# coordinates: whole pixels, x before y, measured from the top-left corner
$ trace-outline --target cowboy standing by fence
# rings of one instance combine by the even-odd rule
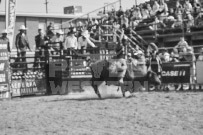
[[[27,48],[28,49],[31,51],[29,44],[28,38],[26,34],[26,32],[27,28],[23,25],[21,25],[19,31],[21,32],[17,34],[15,43],[17,51],[17,56],[19,57],[23,57],[21,58],[22,62],[26,62],[26,57],[25,59],[26,55]],[[22,64],[25,65],[22,67],[26,67],[27,69],[27,67],[26,63]],[[20,61],[20,58],[19,59]]]

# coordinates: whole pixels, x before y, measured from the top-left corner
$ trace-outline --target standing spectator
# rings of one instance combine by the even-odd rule
[[[53,28],[52,23],[51,21],[47,28],[47,32],[46,35],[50,38],[52,38],[54,35],[53,31],[54,27]]]
[[[21,32],[17,34],[15,43],[17,51],[17,55],[18,57],[22,57],[21,61],[24,62],[26,62],[26,57],[25,59],[26,55],[27,48],[28,49],[31,51],[29,44],[28,38],[26,34],[26,32],[27,28],[23,25],[21,25],[19,31]],[[27,64],[23,64],[24,66],[22,67],[27,67]]]
[[[5,48],[7,48],[8,52],[11,52],[9,39],[7,38],[7,34],[8,34],[7,30],[3,30],[1,34],[3,35],[0,37],[0,40],[1,44],[5,44],[6,45]]]
[[[66,37],[64,46],[64,50],[67,50],[67,55],[72,55],[73,54],[72,50],[74,50],[78,48],[78,44],[77,39],[74,34],[75,34],[75,33],[74,29],[71,29],[68,36]]]
[[[45,64],[39,63],[41,64],[37,63],[38,62],[43,61],[45,60],[45,56],[43,58],[43,54],[45,55],[45,52],[44,52],[46,48],[46,43],[48,43],[48,37],[46,36],[45,35],[41,28],[38,29],[38,34],[39,35],[35,36],[36,49],[34,50],[36,50],[35,54],[34,67],[38,67],[40,65],[41,67]]]

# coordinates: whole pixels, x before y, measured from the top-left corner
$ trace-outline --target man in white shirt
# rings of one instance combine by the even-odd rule
[[[89,32],[86,30],[85,29],[82,33],[82,35],[83,36],[79,37],[78,42],[78,48],[76,49],[81,49],[82,51],[82,53],[86,53],[87,46],[88,44],[92,47],[95,48],[96,47],[94,43],[89,39],[90,37]]]
[[[77,39],[74,34],[75,34],[75,32],[72,28],[72,30],[70,30],[69,35],[66,37],[64,47],[65,50],[72,48],[73,49],[77,49],[78,46]]]

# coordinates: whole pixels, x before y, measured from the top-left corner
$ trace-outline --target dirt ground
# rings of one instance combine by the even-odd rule
[[[47,96],[23,98],[18,98],[7,101],[0,101],[0,135],[120,135],[118,134],[127,135],[203,135],[203,92],[178,92],[180,93],[172,92],[167,93],[161,92],[145,92],[135,93],[132,97],[122,98],[121,96],[121,92],[116,90],[116,88],[111,87],[109,88],[104,88],[102,91],[103,100],[99,100],[92,90],[87,90],[82,93],[77,93],[66,95]],[[126,96],[130,96],[128,92]]]

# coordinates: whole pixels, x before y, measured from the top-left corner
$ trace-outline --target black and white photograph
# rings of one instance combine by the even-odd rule
[[[203,135],[203,0],[0,0],[0,135]]]

